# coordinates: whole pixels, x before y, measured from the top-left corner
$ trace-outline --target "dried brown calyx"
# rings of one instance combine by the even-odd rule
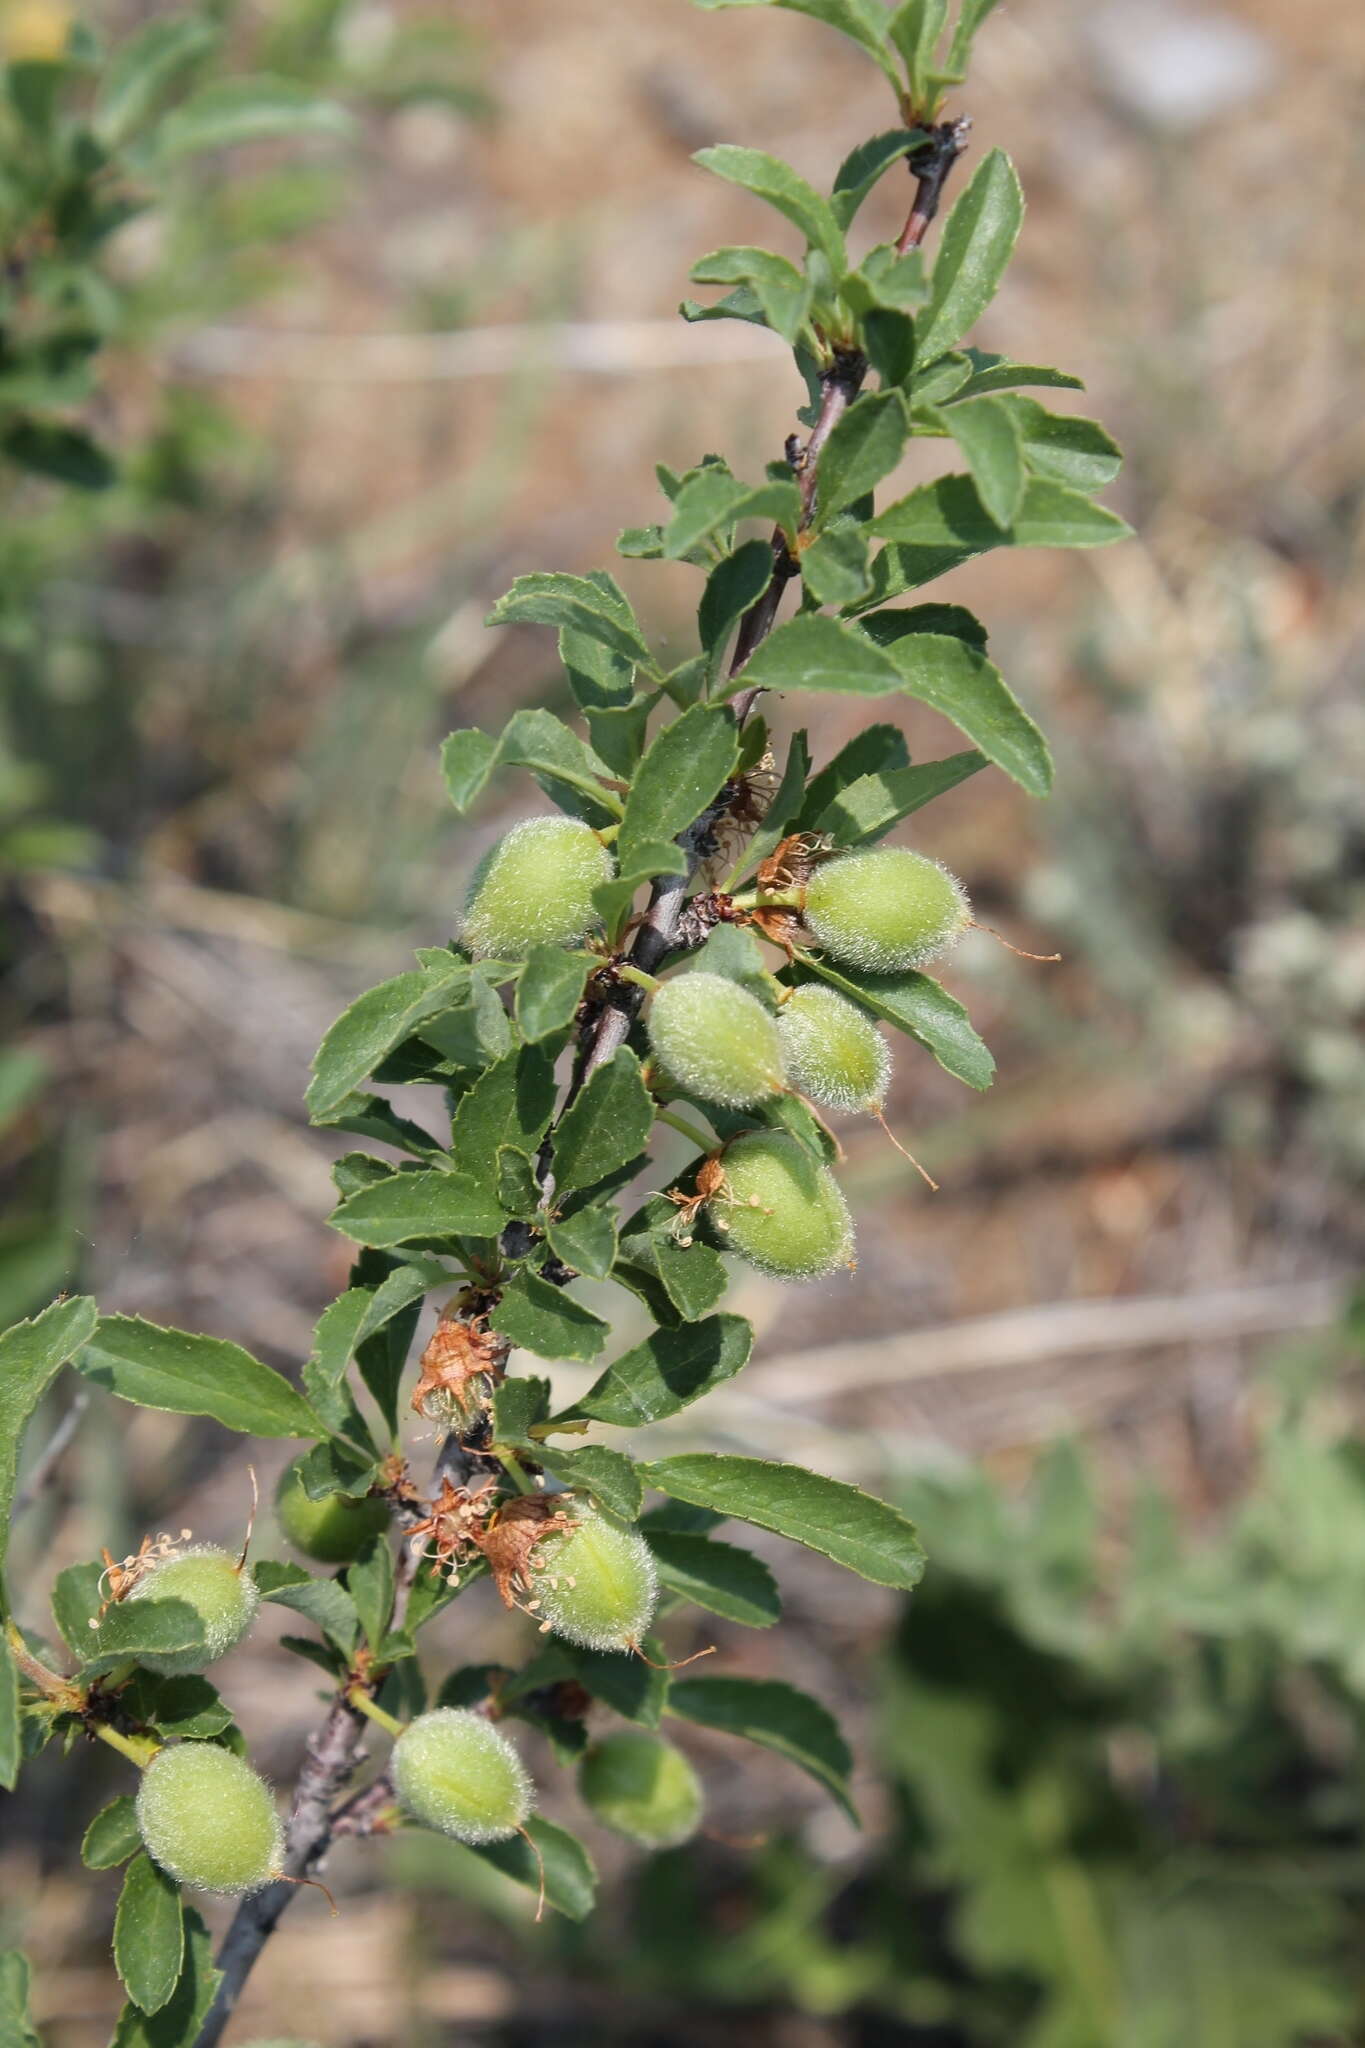
[[[457,1420],[467,1420],[483,1403],[470,1394],[471,1383],[484,1378],[496,1380],[504,1370],[509,1347],[506,1339],[488,1329],[487,1317],[493,1303],[487,1295],[468,1290],[445,1308],[421,1357],[418,1378],[410,1403],[415,1413],[446,1426]]]

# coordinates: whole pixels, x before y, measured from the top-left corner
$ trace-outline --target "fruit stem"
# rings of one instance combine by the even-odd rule
[[[777,908],[790,908],[800,910],[803,906],[803,891],[793,890],[768,892],[756,890],[733,896],[730,900],[732,908],[742,910]]]
[[[655,1110],[655,1120],[669,1126],[693,1142],[705,1153],[709,1153],[714,1147],[716,1141],[687,1119],[672,1111],[660,1107]]]
[[[532,1496],[536,1491],[534,1482],[524,1470],[515,1451],[494,1444],[491,1448],[511,1480],[519,1495]]]
[[[354,1684],[347,1689],[346,1697],[349,1705],[389,1733],[395,1740],[404,1733],[404,1726],[398,1719],[379,1707],[367,1690],[361,1684]]]
[[[102,1721],[90,1720],[86,1724],[90,1732],[126,1758],[140,1770],[145,1768],[164,1746],[150,1736],[127,1736]]]
[[[619,978],[634,984],[652,993],[658,990],[662,984],[658,978],[629,963],[625,962],[618,965],[616,972]]]

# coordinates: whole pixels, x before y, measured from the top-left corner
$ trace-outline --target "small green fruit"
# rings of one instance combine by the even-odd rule
[[[138,1661],[147,1668],[168,1676],[201,1671],[231,1650],[245,1633],[256,1612],[260,1595],[250,1571],[220,1546],[198,1544],[159,1561],[141,1578],[128,1596],[129,1600],[177,1600],[187,1603],[199,1616],[206,1648],[196,1651],[139,1654]]]
[[[516,1750],[483,1716],[466,1709],[441,1708],[420,1715],[405,1728],[392,1751],[392,1777],[400,1804],[409,1814],[427,1826],[472,1846],[509,1839],[524,1823],[533,1803],[533,1786]]]
[[[832,1108],[876,1113],[883,1106],[891,1072],[891,1055],[887,1043],[870,1018],[859,1007],[831,989],[807,983],[797,988],[780,1011],[779,1026],[788,1073],[795,1087],[811,1100]]]
[[[675,1746],[645,1731],[633,1729],[614,1732],[588,1749],[578,1768],[579,1793],[599,1821],[647,1849],[661,1849],[678,1845],[695,1834],[703,1812],[703,1789],[688,1759]]]
[[[775,1017],[741,984],[717,974],[699,971],[679,975],[661,985],[652,997],[647,1021],[651,1045],[669,1074],[688,1093],[735,1109],[750,1106],[780,1090],[785,1082],[781,1042]]]
[[[276,1510],[281,1529],[292,1546],[306,1556],[327,1564],[353,1563],[371,1539],[387,1530],[390,1518],[387,1502],[373,1498],[351,1499],[337,1493],[315,1501],[305,1491],[299,1471],[300,1459],[294,1460],[282,1473],[276,1495]]]
[[[723,1153],[725,1189],[710,1205],[711,1217],[727,1245],[765,1273],[781,1279],[808,1280],[824,1276],[850,1261],[853,1249],[853,1229],[846,1202],[834,1176],[792,1136],[774,1131],[741,1134]]]
[[[657,1577],[653,1554],[642,1535],[598,1512],[582,1511],[572,1529],[545,1539],[534,1553],[537,1604],[533,1611],[557,1634],[588,1649],[622,1652],[637,1646],[651,1620],[657,1600]]]
[[[269,1786],[243,1759],[211,1743],[185,1741],[159,1751],[143,1773],[136,1801],[137,1823],[148,1854],[178,1882],[211,1892],[238,1893],[253,1891],[279,1874],[283,1845],[282,1829]]]
[[[970,921],[970,904],[961,886],[945,868],[908,848],[878,847],[839,856],[820,865],[807,884],[803,920],[831,957],[876,972],[899,972],[924,965],[957,939]]]
[[[571,817],[537,816],[517,824],[483,856],[473,876],[468,893],[461,936],[466,947],[476,956],[523,960],[538,943],[576,944],[598,922],[591,891],[614,874],[613,859],[590,826]]]

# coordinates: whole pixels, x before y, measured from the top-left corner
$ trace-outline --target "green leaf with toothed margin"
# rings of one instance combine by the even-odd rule
[[[282,1375],[228,1340],[160,1327],[137,1316],[103,1316],[75,1362],[86,1377],[129,1402],[155,1409],[210,1417],[228,1428],[266,1437],[317,1437],[327,1434],[313,1410]]]
[[[736,1375],[748,1360],[754,1339],[751,1325],[742,1317],[722,1313],[672,1329],[662,1327],[611,1364],[592,1387],[558,1419],[584,1418],[632,1429],[667,1418]]]
[[[984,159],[953,206],[944,227],[931,278],[930,303],[917,322],[918,362],[927,366],[965,336],[993,298],[1011,256],[1023,220],[1024,202],[1018,178],[1007,156],[996,148]]]
[[[653,1126],[655,1105],[643,1081],[638,1056],[627,1047],[620,1047],[608,1062],[597,1068],[560,1120],[554,1139],[554,1163],[557,1188],[561,1196],[582,1188],[591,1187],[634,1159],[643,1149]]]
[[[769,1627],[780,1618],[781,1604],[774,1576],[761,1560],[739,1546],[690,1532],[649,1526],[643,1530],[654,1554],[662,1586],[709,1612],[749,1627]]]
[[[983,1090],[991,1085],[995,1071],[994,1058],[971,1024],[964,1006],[930,977],[914,970],[903,974],[878,974],[833,965],[822,959],[805,956],[806,969],[913,1038],[928,1050],[945,1070],[974,1089]]]
[[[609,1334],[609,1325],[560,1289],[524,1269],[516,1273],[503,1289],[501,1301],[490,1317],[490,1326],[512,1344],[549,1361],[563,1360],[592,1361],[601,1351]]]
[[[544,572],[517,577],[509,591],[494,606],[485,620],[489,626],[516,624],[543,624],[578,631],[630,662],[657,674],[650,651],[627,598],[614,579],[604,572],[582,577],[558,572]]]
[[[124,1879],[115,1916],[113,1942],[114,1963],[130,2000],[146,2014],[155,2014],[169,2002],[179,1980],[184,1958],[185,1932],[179,1887],[146,1853],[140,1853],[131,1861]]]
[[[470,1851],[505,1875],[536,1894],[543,1883],[546,1902],[570,1920],[581,1921],[589,1915],[595,1905],[597,1873],[589,1853],[574,1835],[540,1816],[532,1815],[525,1824],[530,1843],[519,1835],[509,1840]]]
[[[753,1741],[790,1758],[826,1789],[853,1823],[859,1823],[848,1786],[854,1760],[834,1718],[820,1702],[794,1687],[778,1681],[719,1676],[677,1679],[670,1689],[667,1711],[681,1718]]]
[[[1011,692],[994,664],[977,648],[952,635],[923,632],[911,615],[890,610],[866,616],[859,624],[897,668],[904,691],[951,720],[983,754],[1033,796],[1046,796],[1052,786],[1052,760],[1045,738]]]
[[[20,1323],[0,1334],[0,1568],[4,1563],[20,1448],[29,1418],[62,1366],[73,1359],[97,1328],[98,1312],[92,1297],[76,1297],[57,1301],[31,1320]],[[3,1590],[0,1586],[0,1613],[4,1612]]]
[[[692,160],[722,178],[754,193],[788,218],[825,257],[836,277],[841,276],[848,265],[843,236],[831,207],[794,169],[779,159],[761,151],[736,145],[722,144],[696,152]]]
[[[875,843],[898,822],[988,765],[986,756],[978,750],[969,750],[938,760],[891,772],[866,776],[847,786],[820,815],[815,829],[829,833],[841,848]]]

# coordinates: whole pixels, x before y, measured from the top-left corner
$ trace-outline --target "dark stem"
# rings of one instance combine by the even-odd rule
[[[916,191],[910,214],[896,246],[903,254],[921,245],[929,227],[938,212],[945,186],[958,158],[965,150],[972,123],[968,116],[931,127],[927,140],[909,153],[908,165],[916,181]]]

